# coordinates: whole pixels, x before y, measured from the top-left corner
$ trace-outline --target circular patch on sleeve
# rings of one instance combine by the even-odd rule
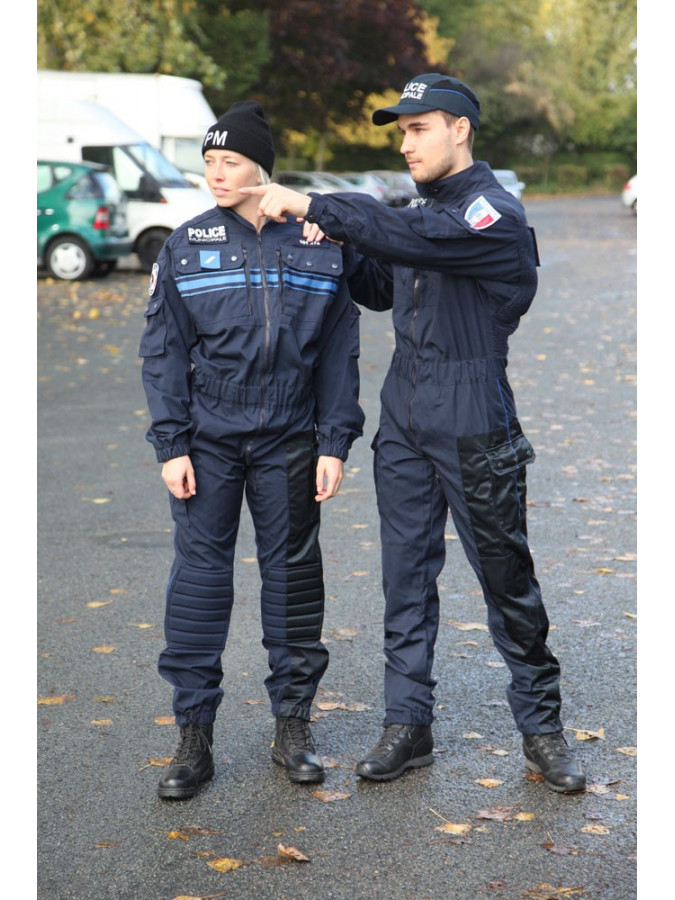
[[[159,267],[157,263],[154,263],[151,271],[149,287],[149,296],[152,297],[156,288],[158,280],[159,272]]]

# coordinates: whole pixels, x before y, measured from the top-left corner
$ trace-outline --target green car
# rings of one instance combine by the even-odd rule
[[[96,164],[37,160],[37,264],[46,268],[51,275],[59,279],[74,280],[84,279],[92,275],[105,275],[113,270],[121,257],[131,253],[131,242],[128,231],[126,215],[127,198],[107,168]]]

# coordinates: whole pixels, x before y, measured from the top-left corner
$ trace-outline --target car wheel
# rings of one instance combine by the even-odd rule
[[[45,259],[45,265],[51,275],[56,278],[66,280],[77,280],[87,278],[94,270],[94,259],[87,245],[81,240],[75,237],[68,237],[64,236],[54,240],[47,249]]]
[[[170,234],[169,230],[156,228],[152,228],[143,233],[139,238],[136,245],[136,250],[142,269],[147,272],[150,272],[166,239]]]

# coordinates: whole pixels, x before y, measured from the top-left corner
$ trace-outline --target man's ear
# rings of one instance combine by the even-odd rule
[[[455,121],[458,143],[465,143],[468,139],[471,129],[471,125],[467,117],[460,117]]]

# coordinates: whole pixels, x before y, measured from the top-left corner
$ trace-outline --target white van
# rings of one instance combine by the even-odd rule
[[[201,150],[204,136],[217,118],[206,100],[201,83],[195,79],[156,73],[137,73],[37,70],[38,95],[97,103],[109,110],[156,148],[191,180],[203,184],[203,160]]]
[[[193,184],[159,151],[103,106],[88,102],[39,96],[38,101],[37,158],[66,161],[91,161],[107,165],[128,197],[127,219],[134,250],[144,271],[150,270],[164,241],[173,230],[185,221],[211,207],[214,202],[210,192]]]

